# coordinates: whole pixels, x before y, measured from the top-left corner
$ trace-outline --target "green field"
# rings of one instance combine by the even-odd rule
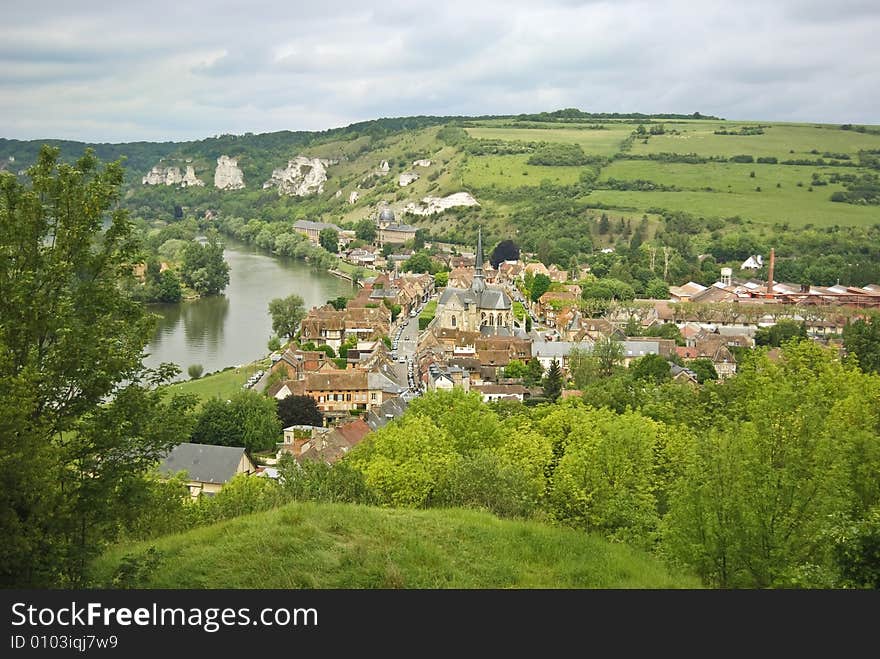
[[[610,156],[619,151],[620,144],[630,135],[635,126],[624,124],[608,124],[606,129],[600,130],[587,130],[572,128],[526,129],[508,128],[477,127],[466,129],[470,136],[479,139],[497,139],[509,141],[538,141],[579,144],[587,154]]]
[[[189,380],[169,386],[169,390],[178,392],[196,394],[202,401],[214,398],[228,399],[234,394],[241,391],[249,376],[262,368],[266,369],[268,361],[245,365],[239,368],[230,368],[211,375],[207,375],[195,380]]]
[[[869,225],[880,222],[880,208],[832,202],[830,198],[832,192],[845,189],[838,183],[811,187],[813,173],[826,175],[832,172],[859,173],[860,169],[827,167],[724,163],[685,164],[648,161],[616,161],[602,170],[600,184],[610,178],[630,181],[639,179],[681,188],[682,192],[595,190],[589,198],[610,205],[637,209],[660,208],[685,211],[705,217],[725,217],[736,216],[764,223],[786,222],[793,226],[812,224],[818,226],[849,225]]]
[[[697,578],[673,574],[657,559],[623,545],[577,531],[531,522],[504,521],[486,513],[464,510],[425,510],[385,509],[339,504],[294,503],[263,513],[254,514],[146,542],[115,546],[93,564],[92,581],[97,587],[110,586],[124,556],[142,556],[152,545],[159,551],[160,561],[140,588],[418,588],[700,588]]]
[[[543,180],[548,180],[555,185],[569,185],[577,182],[584,168],[569,166],[539,166],[527,164],[529,154],[514,155],[470,156],[462,168],[464,186],[477,189],[493,186],[504,188],[513,188],[538,185]]]
[[[749,123],[721,122],[691,122],[686,124],[672,123],[665,124],[666,128],[679,130],[681,135],[669,134],[650,136],[647,144],[636,138],[630,153],[643,154],[667,152],[683,154],[693,153],[703,156],[748,154],[756,157],[773,156],[781,159],[818,159],[823,152],[844,153],[855,157],[860,149],[880,149],[880,135],[865,134],[841,130],[835,126],[821,126],[789,124],[774,124],[764,128],[764,135],[714,135],[715,129],[735,130]],[[815,149],[819,154],[810,153]]]

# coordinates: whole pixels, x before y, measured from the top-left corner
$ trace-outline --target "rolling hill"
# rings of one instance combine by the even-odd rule
[[[98,587],[189,588],[682,588],[700,588],[700,582],[694,576],[673,574],[656,559],[626,546],[580,532],[532,522],[504,521],[485,513],[465,510],[428,510],[384,509],[342,504],[293,503],[267,512],[254,514],[143,543],[117,545],[97,560],[92,569],[92,583]],[[120,574],[132,575],[131,565],[152,565],[142,577],[120,583]]]

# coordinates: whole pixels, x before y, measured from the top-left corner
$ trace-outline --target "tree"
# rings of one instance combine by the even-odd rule
[[[267,349],[273,352],[280,350],[282,344],[280,340],[277,336],[271,336],[267,343]]]
[[[598,224],[598,231],[600,235],[604,235],[608,233],[610,229],[610,222],[607,214],[603,213]]]
[[[427,232],[424,228],[420,228],[416,230],[413,241],[413,251],[420,251],[424,249],[427,238]]]
[[[448,286],[449,272],[444,270],[443,272],[439,272],[434,275],[434,279],[435,287],[439,288]]]
[[[662,356],[654,354],[649,354],[633,361],[629,367],[632,375],[634,379],[651,382],[658,384],[667,381],[671,379],[671,373],[669,363]]]
[[[690,369],[696,374],[698,383],[702,384],[708,381],[718,379],[718,375],[713,363],[709,358],[699,358],[688,363],[688,368]]]
[[[330,227],[321,230],[319,234],[319,245],[329,252],[335,255],[338,251],[339,235],[337,231]]]
[[[158,293],[158,301],[166,303],[173,303],[180,302],[182,295],[179,277],[171,270],[169,269],[161,273],[159,278]]]
[[[376,224],[371,220],[366,218],[361,220],[356,224],[355,231],[356,238],[364,241],[371,244],[377,237],[377,233]]]
[[[276,400],[251,390],[244,390],[233,395],[229,401],[218,399],[211,399],[205,402],[197,419],[190,440],[195,443],[229,446],[244,447],[250,452],[272,449],[281,437],[281,425],[277,415]]]
[[[279,336],[292,337],[296,334],[299,325],[306,315],[303,298],[295,293],[285,298],[275,298],[270,301],[268,307],[269,313],[272,319],[272,324],[273,332]]]
[[[661,279],[653,279],[646,284],[645,293],[645,297],[650,299],[665,300],[669,298],[669,289],[668,284]]]
[[[314,398],[310,396],[302,395],[304,396],[291,395],[279,400],[277,404],[277,415],[283,427],[288,427],[294,425],[300,425],[323,426],[323,417]]]
[[[216,231],[210,229],[207,233],[207,242],[203,244],[197,241],[191,241],[184,250],[183,254],[182,277],[184,282],[198,293],[205,296],[216,295],[223,291],[229,282],[229,266],[223,258],[224,249]]]
[[[345,310],[348,300],[348,298],[344,296],[339,296],[335,298],[328,300],[327,303],[337,310]]]
[[[407,272],[424,273],[430,273],[434,265],[429,255],[425,252],[416,252],[404,263],[403,270]]]
[[[192,379],[196,379],[200,378],[204,370],[202,364],[193,364],[188,367],[188,374]]]
[[[844,327],[843,334],[844,345],[848,354],[852,354],[857,357],[860,368],[865,372],[880,373],[880,317],[874,315],[865,319],[861,318],[849,323]]]
[[[520,250],[514,241],[507,239],[501,241],[495,246],[490,255],[490,262],[493,268],[497,269],[501,263],[508,260],[515,261],[519,259],[520,254]]]
[[[540,362],[536,357],[532,357],[527,364],[528,370],[524,383],[528,387],[533,387],[538,385],[541,381],[543,376],[544,370]]]
[[[503,372],[505,378],[524,378],[529,374],[529,370],[525,363],[517,359],[513,359],[504,367]]]
[[[563,386],[563,378],[561,369],[558,361],[554,358],[551,362],[543,382],[543,386],[544,396],[552,402],[556,402],[561,394]]]
[[[145,487],[144,474],[159,456],[187,433],[193,398],[155,388],[180,372],[168,364],[153,371],[144,371],[141,356],[154,331],[154,319],[119,286],[139,259],[130,221],[119,205],[123,171],[118,161],[102,167],[91,150],[73,164],[59,164],[59,149],[43,146],[28,173],[29,185],[8,172],[0,172],[0,459],[0,584],[4,587],[75,587],[81,585],[86,564],[117,536],[120,522],[137,508],[137,492]]]
[[[614,371],[615,367],[623,362],[624,354],[624,347],[621,342],[611,337],[603,337],[596,341],[593,348],[593,355],[597,360],[599,373],[604,376],[610,376]]]
[[[774,325],[770,327],[759,328],[754,335],[756,345],[765,346],[778,347],[787,342],[793,340],[807,339],[806,327],[804,323],[788,319],[782,319]]]
[[[551,282],[548,276],[540,273],[535,275],[530,288],[530,298],[533,302],[537,302],[540,297],[550,288]]]

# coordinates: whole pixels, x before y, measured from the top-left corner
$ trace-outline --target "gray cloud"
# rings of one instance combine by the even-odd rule
[[[874,38],[880,31],[880,5],[874,0],[840,0],[832,6],[818,0],[703,2],[698,7],[682,0],[569,1],[529,2],[518,0],[428,2],[391,0],[371,6],[350,0],[316,3],[155,0],[147,5],[106,0],[78,3],[59,1],[5,6],[0,36],[0,136],[24,138],[55,137],[99,141],[190,139],[228,132],[321,129],[384,115],[518,113],[574,107],[595,111],[700,112],[742,119],[877,123],[880,100],[880,52]]]

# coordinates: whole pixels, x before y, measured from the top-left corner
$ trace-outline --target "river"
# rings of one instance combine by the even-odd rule
[[[268,301],[295,293],[303,298],[307,309],[341,295],[351,296],[353,291],[350,283],[295,259],[272,256],[256,248],[224,236],[225,259],[230,266],[230,281],[223,295],[168,305],[149,305],[149,310],[161,316],[156,334],[146,350],[151,354],[144,361],[145,366],[154,367],[163,362],[174,362],[182,369],[181,378],[185,379],[188,366],[201,363],[206,373],[251,362],[268,354],[267,342],[272,335],[271,319],[268,313]]]

